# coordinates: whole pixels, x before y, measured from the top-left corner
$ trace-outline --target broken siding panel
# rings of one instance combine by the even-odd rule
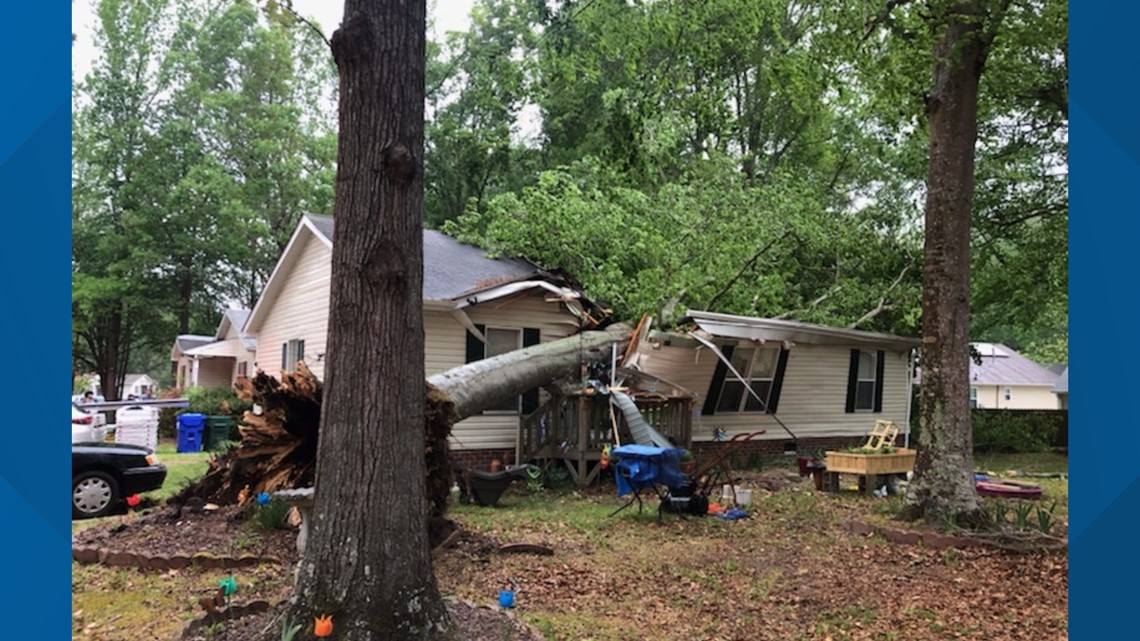
[[[493,301],[466,309],[468,315],[474,323],[493,327],[514,328],[536,328],[541,330],[541,341],[546,342],[576,333],[578,328],[577,320],[571,315],[561,303],[544,302],[544,293],[525,293],[502,300]]]
[[[305,340],[306,364],[317,378],[323,380],[324,359],[317,359],[326,352],[331,270],[331,250],[322,242],[309,235],[299,257],[288,273],[277,297],[268,311],[257,335],[257,367],[274,377],[280,374],[282,344],[294,339]]]
[[[662,345],[655,349],[645,341],[638,345],[638,358],[637,367],[643,372],[669,380],[696,395],[693,407],[698,408],[702,407],[717,365],[718,359],[709,349]]]

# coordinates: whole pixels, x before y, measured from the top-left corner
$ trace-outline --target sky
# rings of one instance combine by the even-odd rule
[[[82,78],[98,55],[93,43],[92,36],[95,20],[93,8],[94,0],[75,0],[73,4],[72,29],[76,36],[73,52],[73,71],[76,79]],[[433,38],[438,39],[447,31],[465,31],[469,23],[469,14],[474,0],[428,0],[429,21],[434,21]],[[303,16],[313,19],[322,26],[326,36],[330,38],[342,19],[344,4],[337,0],[293,0],[294,9]]]

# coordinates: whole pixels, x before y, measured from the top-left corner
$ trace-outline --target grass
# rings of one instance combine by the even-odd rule
[[[553,556],[495,554],[477,545],[460,545],[436,559],[435,570],[443,594],[490,604],[504,586],[515,586],[519,606],[514,611],[552,641],[721,638],[853,639],[934,641],[952,633],[969,639],[1001,638],[1003,629],[1033,632],[1036,638],[1052,638],[1065,628],[1066,593],[1049,589],[1045,563],[1024,564],[970,551],[935,551],[886,543],[878,537],[852,536],[838,526],[852,518],[866,518],[889,502],[864,496],[820,494],[804,483],[776,492],[754,491],[750,519],[735,522],[668,515],[658,524],[655,499],[648,500],[642,515],[633,507],[611,517],[620,502],[612,486],[586,491],[529,491],[520,483],[511,488],[494,508],[453,503],[448,514],[469,531],[486,536],[490,543],[534,543],[550,546]],[[73,575],[74,636],[115,641],[138,637],[127,632],[144,626],[158,638],[171,638],[198,611],[196,601],[223,573],[190,569],[173,574],[74,565]],[[970,603],[958,597],[957,577],[984,576],[996,591],[1019,594],[1050,609],[1030,612],[1000,608],[980,619]],[[292,574],[288,568],[269,566],[237,573],[240,595],[251,598],[256,583],[259,589],[284,589]],[[173,470],[181,467],[187,479],[205,470],[208,454],[178,454],[166,443],[158,455]],[[1044,469],[1057,462],[1007,457],[1022,469]],[[1046,492],[1063,492],[1068,483],[1061,479],[1031,479],[1053,488]],[[232,545],[237,550],[247,545],[248,532],[234,531]],[[984,638],[976,626],[987,621],[992,625]],[[890,587],[902,581],[909,587],[897,593]],[[904,603],[894,598],[907,593]]]
[[[211,452],[177,453],[175,442],[160,442],[157,447],[155,453],[160,462],[167,466],[168,473],[161,488],[142,494],[141,498],[153,504],[161,503],[175,494],[187,484],[201,477],[207,470]],[[72,533],[97,525],[109,518],[118,518],[118,514],[98,519],[85,519],[72,522]]]
[[[980,471],[985,470],[999,475],[1003,475],[1010,471],[1015,471],[1039,473],[1068,473],[1068,459],[1066,455],[1053,452],[1039,453],[1006,454],[994,453],[976,453],[974,457],[975,469]]]

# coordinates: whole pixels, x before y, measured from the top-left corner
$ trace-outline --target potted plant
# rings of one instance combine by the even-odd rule
[[[695,469],[695,459],[690,449],[683,449],[681,457],[680,466],[681,471],[686,474],[691,474]]]

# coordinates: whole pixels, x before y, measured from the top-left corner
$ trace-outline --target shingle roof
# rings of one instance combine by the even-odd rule
[[[486,256],[485,250],[462,243],[438,231],[425,229],[423,233],[424,266],[423,295],[425,300],[451,300],[488,287],[527,279],[539,273],[537,266],[523,259],[493,259]],[[307,218],[322,235],[331,243],[334,236],[334,219],[330,216],[306,214]]]
[[[1068,368],[1067,365],[1058,378],[1054,386],[1053,391],[1059,394],[1068,394]]]
[[[981,343],[970,343],[982,358],[980,365],[970,358],[970,384],[991,385],[1046,385],[1051,387],[1058,381],[1058,376],[1048,368],[1029,359],[1003,344]],[[914,380],[916,385],[921,383],[921,367],[916,367]]]
[[[225,316],[229,318],[231,325],[240,333],[244,326],[251,312],[247,309],[227,309],[225,312]]]
[[[209,343],[214,342],[215,338],[213,336],[195,335],[186,334],[177,336],[176,340],[176,344],[179,350],[184,352],[190,349]]]
[[[998,385],[1047,385],[1051,387],[1056,383],[1058,376],[1047,368],[1029,359],[1003,344],[979,343],[971,343],[981,356],[981,365],[970,359],[970,378],[972,383]]]

